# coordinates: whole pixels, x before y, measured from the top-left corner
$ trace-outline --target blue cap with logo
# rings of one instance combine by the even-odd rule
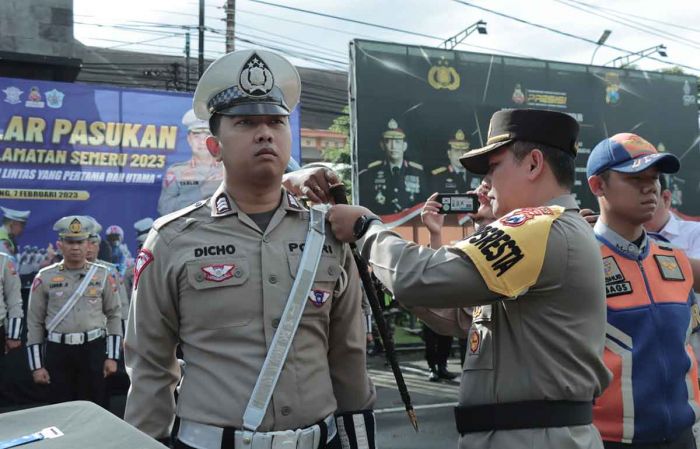
[[[623,173],[638,173],[654,166],[662,173],[677,173],[680,168],[680,161],[675,155],[668,153],[659,153],[652,144],[635,134],[629,133],[620,133],[598,143],[590,153],[586,167],[587,177],[598,175],[607,170],[611,170]]]

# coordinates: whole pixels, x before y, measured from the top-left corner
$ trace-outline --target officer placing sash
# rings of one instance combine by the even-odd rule
[[[156,220],[136,260],[133,295],[125,342],[126,363],[132,385],[127,401],[125,420],[156,439],[168,439],[175,414],[181,419],[174,447],[203,449],[288,447],[302,449],[374,447],[374,390],[366,371],[364,326],[361,309],[362,293],[349,248],[333,237],[325,220],[325,208],[306,210],[296,197],[281,187],[282,176],[290,158],[291,138],[288,116],[299,100],[300,80],[295,68],[283,57],[261,49],[230,52],[213,63],[200,80],[193,100],[196,117],[208,121],[213,135],[206,140],[213,158],[224,163],[225,180],[211,198]],[[186,365],[176,409],[172,394],[181,374],[174,352],[179,343]]]
[[[459,407],[455,410],[460,449],[473,448],[519,449],[602,448],[601,436],[592,424],[592,403],[608,384],[610,376],[602,360],[606,319],[605,294],[602,264],[591,228],[579,214],[577,204],[570,192],[575,179],[574,163],[578,124],[567,114],[538,110],[502,110],[492,116],[487,146],[465,153],[460,162],[471,172],[485,177],[492,208],[499,219],[455,245],[434,250],[407,242],[383,227],[371,210],[356,206],[334,206],[328,214],[335,236],[343,241],[356,241],[363,255],[372,266],[375,275],[403,305],[445,309],[445,318],[435,321],[444,325],[450,315],[467,338],[467,352],[460,387]],[[472,322],[453,312],[474,305]]]

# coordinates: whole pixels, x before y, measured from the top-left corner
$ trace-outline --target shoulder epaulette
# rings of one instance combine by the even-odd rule
[[[423,170],[423,166],[420,164],[412,161],[408,161],[408,164],[412,167],[418,169]]]
[[[168,214],[156,219],[152,227],[155,230],[160,230],[161,228],[177,219],[190,213],[195,210],[199,209],[207,203],[207,200],[201,200],[191,205]]]
[[[434,175],[436,175],[446,171],[447,169],[447,168],[443,166],[444,167],[439,167],[435,169],[434,169],[430,172]]]
[[[369,168],[373,168],[382,164],[383,161],[382,160],[379,160],[372,162],[366,167]]]
[[[52,269],[57,268],[63,263],[61,262],[56,262],[56,263],[49,265],[40,269],[39,270],[36,275],[37,276],[43,273]]]

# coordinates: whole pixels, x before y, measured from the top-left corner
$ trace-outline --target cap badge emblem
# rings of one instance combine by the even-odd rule
[[[81,223],[77,218],[73,220],[72,220],[70,224],[69,225],[69,230],[73,233],[78,233],[81,231],[82,227]]]
[[[262,59],[254,52],[244,65],[239,77],[239,86],[244,92],[250,96],[265,96],[271,91],[274,85],[274,79],[272,73]]]

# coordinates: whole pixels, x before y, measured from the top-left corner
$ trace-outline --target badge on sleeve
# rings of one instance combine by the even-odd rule
[[[12,260],[8,260],[8,269],[11,275],[13,276],[17,274],[16,268],[14,263]]]
[[[42,283],[42,281],[40,277],[38,276],[36,276],[32,284],[31,289],[32,292],[36,290]]]
[[[309,299],[314,306],[319,307],[323,306],[327,302],[331,295],[330,291],[319,289],[313,289],[309,294]]]
[[[655,260],[662,276],[664,280],[675,281],[684,281],[685,278],[681,269],[675,257],[675,256],[658,255],[654,255]]]
[[[559,206],[541,207],[517,209],[500,219],[485,227],[468,238],[458,243],[454,246],[473,262],[490,290],[509,298],[514,298],[522,294],[538,280],[543,264],[549,235],[553,222],[559,218],[565,209]]]
[[[134,267],[134,277],[133,288],[136,289],[137,288],[140,276],[143,271],[154,259],[154,257],[150,251],[146,249],[141,249],[136,259]]]

